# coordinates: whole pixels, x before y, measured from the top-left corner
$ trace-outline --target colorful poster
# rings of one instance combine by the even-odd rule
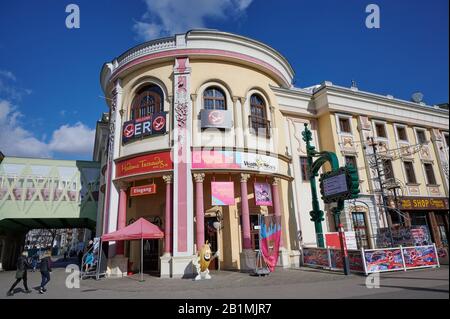
[[[411,235],[413,243],[414,244],[410,246],[424,246],[432,244],[430,233],[428,227],[424,225],[420,226],[414,226],[411,230]]]
[[[269,184],[267,183],[261,183],[255,182],[254,185],[255,201],[257,206],[271,206],[273,205],[271,189]]]
[[[316,266],[323,267],[329,267],[328,254],[326,249],[310,248],[304,248],[303,251],[303,261],[304,265]]]
[[[211,183],[212,205],[215,206],[222,206],[235,205],[234,188],[234,183],[232,182],[213,182]]]
[[[403,252],[405,261],[406,268],[430,267],[439,265],[438,264],[436,252],[434,246],[422,246],[420,247],[415,247],[403,248]]]
[[[272,273],[274,271],[278,260],[281,235],[281,217],[273,215],[265,216],[260,215],[260,247],[263,258],[269,269]]]
[[[361,252],[359,251],[348,251],[348,255],[350,268],[351,271],[360,272],[364,272],[363,262]],[[331,267],[335,269],[343,269],[343,261],[342,254],[341,250],[331,249],[330,252],[331,263]]]
[[[398,270],[403,269],[403,263],[402,254],[400,249],[382,249],[384,250],[366,251],[364,252],[365,256],[367,273],[380,272],[385,271]]]

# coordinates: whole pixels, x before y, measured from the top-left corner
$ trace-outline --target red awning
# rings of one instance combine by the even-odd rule
[[[150,239],[158,239],[164,237],[164,233],[159,227],[155,225],[143,218],[140,219],[128,226],[120,230],[107,234],[105,234],[101,237],[102,241],[120,241],[127,240]]]

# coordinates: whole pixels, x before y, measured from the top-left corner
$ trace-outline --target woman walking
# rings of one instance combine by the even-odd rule
[[[45,287],[50,280],[51,264],[51,260],[50,256],[51,256],[50,252],[46,252],[44,256],[41,260],[40,265],[41,279],[42,277],[39,293],[42,294],[48,290]]]
[[[27,258],[28,254],[27,251],[23,251],[21,255],[18,259],[17,262],[16,280],[11,287],[7,293],[7,296],[13,296],[14,294],[14,289],[21,280],[23,280],[23,283],[25,290],[26,293],[31,293],[31,289],[28,289],[27,282],[27,269],[31,267],[31,266],[28,262]]]

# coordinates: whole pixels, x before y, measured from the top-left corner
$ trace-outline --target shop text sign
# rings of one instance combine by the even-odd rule
[[[131,197],[147,195],[154,194],[156,194],[156,184],[148,184],[150,185],[145,185],[141,186],[131,187],[130,191],[130,195]]]
[[[408,198],[402,197],[404,198],[400,198],[400,209],[409,210],[425,210],[429,209],[442,210],[448,210],[449,208],[448,199],[444,198],[419,198],[421,197],[413,198]]]
[[[124,123],[122,133],[122,143],[124,144],[133,140],[149,136],[162,134],[166,134],[166,113],[157,113],[142,118],[128,121]]]
[[[116,165],[116,178],[138,174],[142,174],[173,169],[173,164],[170,152],[164,152],[162,153],[157,153],[140,156],[118,162]]]

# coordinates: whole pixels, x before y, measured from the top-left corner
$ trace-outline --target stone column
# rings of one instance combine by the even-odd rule
[[[172,175],[167,175],[162,177],[166,185],[166,190],[165,223],[164,234],[165,236],[164,255],[169,256],[171,255],[172,247],[172,229],[171,231],[172,223]]]
[[[171,270],[173,245],[173,234],[172,229],[173,225],[172,218],[173,220],[172,211],[172,187],[173,179],[172,175],[166,175],[162,177],[166,185],[165,222],[164,233],[164,254],[160,258],[160,276],[163,278],[171,278],[172,274]]]
[[[254,270],[256,266],[256,253],[252,249],[251,245],[250,228],[250,218],[248,200],[247,182],[250,177],[250,174],[241,174],[241,205],[242,231],[243,235],[242,239],[243,247],[242,252],[240,255],[240,267],[241,271],[246,272]]]
[[[117,230],[120,230],[126,227],[127,211],[127,205],[128,197],[127,193],[128,189],[128,185],[126,184],[121,184],[120,186],[119,197],[119,204],[118,215]],[[119,255],[124,255],[124,241],[118,241],[116,245],[116,254]]]
[[[197,250],[198,252],[205,243],[204,215],[204,205],[203,184],[205,176],[203,172],[198,174],[194,174],[194,177],[196,185],[196,244]]]
[[[247,182],[250,177],[250,174],[241,174],[241,209],[242,209],[241,213],[242,219],[243,245],[243,249],[251,249],[250,224],[250,217],[248,201],[248,195]]]

